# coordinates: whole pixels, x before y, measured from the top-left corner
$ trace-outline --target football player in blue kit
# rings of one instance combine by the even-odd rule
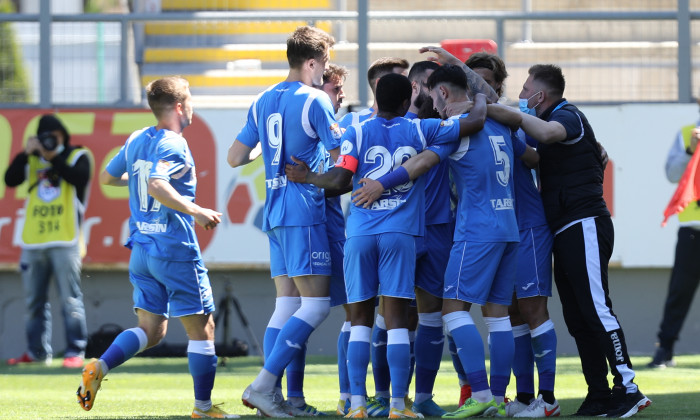
[[[389,413],[390,377],[387,356],[387,332],[386,325],[383,315],[383,302],[379,298],[379,308],[372,331],[371,363],[375,386],[375,395],[370,397],[367,406],[369,417],[387,417]],[[346,114],[339,122],[340,127],[344,129],[353,124],[358,124],[376,115],[377,111],[376,88],[377,82],[382,76],[392,73],[406,75],[409,67],[408,61],[402,58],[394,57],[381,57],[370,64],[367,73],[367,80],[372,94],[373,104],[368,108]],[[415,325],[409,324],[409,336],[412,344],[412,335]]]
[[[515,349],[513,364],[513,373],[516,379],[517,397],[506,405],[504,414],[509,417],[526,417],[531,418],[556,416],[560,414],[560,408],[554,394],[557,336],[547,309],[547,300],[552,294],[552,247],[553,237],[548,227],[540,194],[531,171],[532,166],[521,160],[516,160],[514,167],[514,186],[516,202],[516,215],[520,232],[520,239],[514,297],[509,312],[514,335]],[[464,63],[477,73],[501,95],[507,74],[504,62],[497,55],[483,52],[473,54]],[[533,369],[536,360],[539,383],[539,398],[535,398]],[[525,138],[529,147],[537,147],[537,142],[531,138]],[[521,129],[516,133],[522,138],[526,137]]]
[[[146,348],[154,346],[162,340],[167,330],[169,316],[179,317],[189,338],[187,351],[190,372],[194,381],[195,404],[191,417],[196,418],[230,418],[238,416],[226,413],[212,403],[210,398],[215,379],[217,359],[214,344],[214,322],[212,314],[215,308],[209,279],[203,263],[194,227],[195,222],[206,229],[214,229],[220,222],[221,213],[195,205],[196,176],[194,160],[181,131],[191,123],[193,112],[189,83],[184,79],[177,77],[167,77],[149,83],[146,90],[149,105],[157,120],[157,125],[134,132],[100,175],[100,182],[105,185],[128,186],[131,216],[129,221],[130,233],[126,246],[130,248],[129,276],[134,289],[134,309],[138,318],[138,326],[121,332],[101,357],[85,365],[78,393],[78,401],[85,410],[91,410],[104,376],[110,371]]]
[[[264,208],[263,229],[269,237],[271,276],[275,282],[278,297],[294,297],[301,294],[300,305],[285,322],[286,315],[280,317],[280,327],[273,345],[266,357],[263,369],[243,394],[242,399],[245,405],[259,409],[264,415],[274,417],[290,417],[292,413],[276,391],[278,380],[288,365],[302,349],[311,333],[327,316],[330,310],[331,255],[326,228],[324,190],[312,186],[288,182],[284,172],[284,164],[291,163],[290,156],[294,155],[316,169],[324,169],[327,150],[334,161],[337,157],[341,131],[335,120],[333,107],[328,95],[313,86],[320,86],[334,40],[330,35],[316,28],[306,26],[297,28],[287,41],[287,55],[290,69],[286,80],[269,88],[258,96],[249,110],[247,122],[229,149],[228,162],[233,168],[249,163],[257,145],[261,148],[266,173],[266,198]]]
[[[396,185],[370,207],[364,208],[352,206],[347,223],[347,238],[345,252],[345,274],[348,300],[351,304],[351,333],[348,351],[348,360],[352,394],[349,418],[367,417],[366,404],[366,378],[370,347],[370,334],[374,312],[374,300],[377,295],[383,296],[387,328],[387,352],[392,384],[389,418],[418,417],[403,401],[407,391],[409,367],[409,350],[407,313],[409,301],[414,297],[414,281],[416,256],[414,237],[422,235],[424,215],[424,181],[419,179],[415,183],[403,178],[407,172],[397,173]],[[377,86],[378,113],[376,117],[348,128],[343,137],[340,160],[330,172],[323,174],[308,171],[308,166],[299,161],[297,166],[287,165],[287,174],[290,179],[311,183],[324,188],[338,188],[352,181],[354,189],[360,188],[360,179],[377,178],[387,174],[391,179],[394,168],[399,168],[401,163],[431,144],[438,148],[457,141],[462,135],[476,132],[481,129],[485,115],[485,98],[481,95],[470,117],[460,120],[410,120],[403,118],[410,104],[411,92],[410,81],[403,75],[388,74],[380,79]]]
[[[425,236],[416,238],[417,254],[415,284],[418,324],[414,343],[415,363],[415,395],[412,410],[427,417],[440,416],[446,412],[433,401],[433,388],[442,357],[444,342],[443,326],[441,315],[443,282],[454,231],[454,217],[450,204],[450,183],[447,162],[442,162],[429,170],[423,177],[425,181]],[[431,73],[441,66],[433,61],[426,60],[414,63],[409,72],[408,77],[412,87],[412,97],[411,106],[405,117],[411,119],[418,117],[418,113],[425,102],[432,102],[426,82]]]
[[[410,179],[415,178],[440,160],[449,159],[459,197],[453,246],[445,275],[443,294],[443,321],[456,343],[457,350],[473,392],[472,396],[455,413],[447,413],[442,417],[459,418],[495,413],[504,402],[505,390],[509,380],[513,350],[513,337],[508,315],[508,306],[511,300],[517,253],[518,231],[514,207],[512,177],[513,146],[511,142],[511,129],[487,118],[484,130],[465,138],[450,147],[430,147],[411,163],[421,165],[421,171],[410,170]],[[466,98],[467,78],[460,66],[444,65],[432,73],[427,82],[435,108],[443,118],[447,116],[447,104],[454,102],[463,102]],[[486,375],[483,342],[469,314],[469,310],[474,303],[487,307],[485,321],[489,330],[492,347],[491,362],[491,388]],[[356,203],[362,203],[361,195],[356,195]]]

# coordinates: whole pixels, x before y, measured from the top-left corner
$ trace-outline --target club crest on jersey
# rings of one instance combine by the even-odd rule
[[[342,155],[346,155],[350,153],[353,149],[353,145],[351,141],[346,140],[342,143],[341,148],[341,153]]]
[[[168,173],[169,169],[173,166],[173,162],[168,161],[164,160],[159,160],[156,166],[156,172],[161,173]]]
[[[329,128],[331,132],[334,139],[340,139],[342,136],[342,131],[338,124],[339,123],[333,123]]]
[[[454,123],[455,122],[451,119],[446,119],[448,120],[443,120],[440,122],[440,126],[444,127],[448,127],[453,125]]]

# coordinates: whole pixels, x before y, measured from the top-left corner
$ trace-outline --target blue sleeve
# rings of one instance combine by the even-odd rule
[[[447,158],[459,145],[459,124],[457,119],[451,118],[446,120],[432,119],[421,120],[421,129],[425,136],[427,146],[425,150],[430,150],[438,155],[441,161]]]
[[[340,140],[342,135],[342,131],[334,116],[332,104],[328,95],[319,95],[314,100],[309,111],[309,119],[324,146],[330,151],[340,146]]]
[[[256,100],[250,108],[248,113],[247,120],[245,125],[237,136],[236,139],[245,145],[251,148],[255,147],[259,141],[258,128],[255,116],[255,107],[258,105]]]
[[[160,142],[156,150],[156,154],[153,158],[153,164],[149,178],[160,178],[169,181],[171,177],[184,169],[188,169],[187,157],[189,153],[186,142],[181,136],[164,139]]]
[[[526,143],[521,139],[519,137],[516,133],[511,133],[511,138],[513,147],[513,151],[514,157],[518,158],[522,156],[525,152],[527,147]]]
[[[108,164],[105,169],[110,175],[116,178],[120,177],[127,172],[127,168],[125,154],[125,147],[127,146],[122,146],[118,153],[112,158]]]

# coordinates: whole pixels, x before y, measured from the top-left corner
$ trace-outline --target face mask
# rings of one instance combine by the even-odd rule
[[[540,93],[541,93],[541,91],[536,93],[530,97],[526,99],[522,98],[523,99],[519,99],[519,109],[524,113],[531,115],[536,116],[536,108],[539,104],[539,103],[533,107],[531,108],[528,107],[529,100],[536,95]]]

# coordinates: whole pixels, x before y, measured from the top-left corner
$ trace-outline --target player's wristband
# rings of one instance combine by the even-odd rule
[[[402,165],[396,169],[388,173],[377,179],[382,185],[385,189],[389,189],[408,182],[410,181],[409,175],[406,169]]]

